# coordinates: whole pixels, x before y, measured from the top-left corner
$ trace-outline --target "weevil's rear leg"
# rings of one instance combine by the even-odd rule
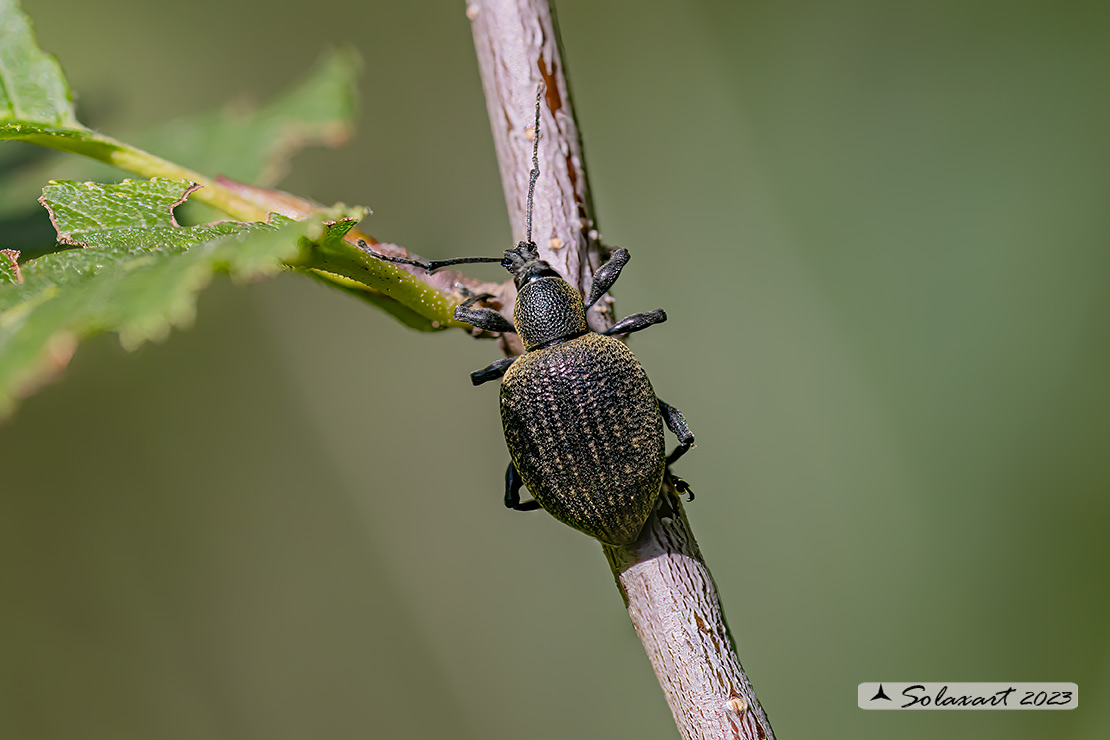
[[[494,296],[488,293],[470,295],[454,310],[454,318],[461,322],[467,323],[484,330],[496,332],[515,332],[515,328],[511,322],[495,310],[487,308],[470,308],[474,303]]]
[[[539,503],[535,499],[521,502],[519,493],[522,486],[523,482],[514,464],[510,462],[506,472],[505,507],[519,511],[530,511],[540,509]]]
[[[667,427],[679,440],[680,444],[667,459],[667,464],[671,465],[694,446],[695,439],[682,413],[674,407],[657,398],[662,417]]]
[[[684,493],[689,495],[689,501],[694,501],[694,494],[686,481],[670,473],[669,467],[673,464],[694,446],[694,436],[681,412],[660,399],[657,399],[662,417],[668,429],[678,437],[680,443],[666,459],[667,471],[675,488],[680,494]]]
[[[514,356],[500,359],[492,363],[488,366],[480,370],[472,372],[470,375],[473,385],[477,386],[482,384],[502,377],[510,366],[518,357]]]
[[[633,314],[617,322],[610,328],[600,333],[607,335],[627,334],[642,330],[659,323],[664,323],[667,319],[664,309],[657,309],[653,311]]]
[[[679,494],[688,494],[687,502],[691,502],[695,499],[695,495],[687,482],[683,479],[675,475],[668,469],[667,473],[675,490]]]
[[[599,268],[593,277],[593,282],[589,296],[585,302],[585,307],[588,309],[599,300],[612,286],[618,278],[622,269],[630,258],[628,251],[622,248],[616,248],[612,252],[609,260]]]

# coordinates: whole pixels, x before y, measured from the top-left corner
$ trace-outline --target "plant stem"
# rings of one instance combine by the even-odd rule
[[[159,177],[190,181],[203,186],[191,197],[212,206],[238,220],[247,221],[265,221],[269,214],[267,210],[224,187],[215,181],[201,174],[99,133],[84,129],[51,129],[50,133],[38,133],[33,126],[28,126],[26,135],[9,137],[63,151],[83,155],[148,178]]]
[[[535,197],[535,238],[543,257],[585,294],[604,253],[597,236],[580,141],[567,85],[556,26],[548,0],[468,0],[467,11],[472,27],[510,219],[519,239],[522,231],[531,145],[526,136],[538,84],[546,85],[541,121],[541,165],[547,164]],[[773,738],[773,731],[740,664],[713,582],[676,493],[668,481],[660,495],[658,505],[636,544],[619,547],[604,546],[605,554],[683,738]],[[591,325],[600,329],[612,323],[612,312],[591,312]]]
[[[415,268],[401,266],[375,259],[357,246],[358,236],[397,256],[414,257],[397,245],[378,243],[370,237],[353,232],[349,240],[326,243],[307,243],[299,258],[286,262],[289,267],[305,270],[314,277],[331,283],[383,309],[408,326],[427,331],[449,328],[474,329],[453,319],[453,308],[461,301],[458,285],[464,285],[476,293],[488,292],[500,295],[504,286],[480,282],[456,271],[442,270],[430,276]],[[10,122],[3,126],[3,138],[24,141],[66,152],[86,156],[147,178],[160,177],[193,182],[202,186],[191,194],[193,199],[207,204],[240,221],[266,221],[274,211],[299,220],[324,211],[319,205],[286,193],[264,189],[224,179],[214,179],[79,125],[70,128],[44,127],[36,123]],[[491,305],[506,305],[494,298]]]

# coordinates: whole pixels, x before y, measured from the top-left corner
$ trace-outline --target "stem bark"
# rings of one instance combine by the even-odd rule
[[[599,242],[579,134],[567,83],[556,23],[548,0],[468,0],[465,11],[470,19],[510,219],[517,241],[523,238],[531,147],[530,134],[537,86],[546,86],[541,111],[540,159],[542,174],[535,193],[533,234],[542,256],[585,295],[607,252]],[[636,544],[603,548],[635,628],[642,641],[673,714],[681,736],[688,739],[774,738],[771,726],[740,663],[713,581],[671,481],[667,480],[653,514]],[[591,327],[602,330],[614,322],[609,301],[590,314]]]

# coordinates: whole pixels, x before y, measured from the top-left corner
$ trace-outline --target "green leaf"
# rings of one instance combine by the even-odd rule
[[[18,262],[20,254],[17,250],[5,249],[0,251],[0,286],[7,284],[17,284],[22,281],[21,271]]]
[[[58,240],[66,244],[90,247],[89,241],[78,241],[73,237],[88,234],[93,238],[124,228],[146,229],[158,227],[177,227],[172,209],[183,202],[196,187],[190,184],[183,193],[180,182],[164,179],[155,179],[150,181],[137,181],[127,180],[119,184],[110,185],[88,182],[53,182],[44,189],[40,202],[49,212],[58,234]]]
[[[332,225],[311,239],[301,239],[300,252],[276,259],[267,248],[257,252],[246,247],[237,248],[235,261],[209,263],[198,275],[225,268],[233,273],[247,269],[241,255],[257,254],[251,269],[274,269],[282,262],[383,308],[408,325],[430,331],[463,326],[452,317],[459,300],[452,275],[422,276],[398,265],[377,260],[340,236],[367,212],[363,208],[331,212],[301,198],[224,178],[211,179],[195,171],[84,127],[74,119],[64,79],[51,59],[37,48],[27,20],[13,0],[0,0],[0,23],[14,69],[39,68],[37,98],[29,93],[12,96],[5,115],[0,115],[0,139],[23,141],[88,157],[153,179],[152,183],[105,186],[60,182],[52,184],[43,195],[62,244],[95,247],[96,256],[70,250],[38,258],[21,266],[5,255],[0,279],[18,282],[0,295],[0,406],[34,373],[26,368],[48,356],[58,364],[79,337],[100,330],[116,330],[127,345],[165,332],[177,314],[170,306],[143,314],[142,320],[94,313],[79,303],[72,325],[62,322],[51,330],[11,337],[26,311],[42,303],[38,316],[45,316],[103,284],[173,255],[202,253],[198,246],[244,236],[255,225],[227,222],[184,228],[170,216],[173,206],[188,195],[165,182],[196,184],[194,199],[244,222],[261,222],[275,212]],[[164,135],[167,154],[174,143],[193,152],[177,151],[179,158],[251,179],[271,179],[291,149],[311,141],[333,140],[347,134],[353,112],[355,59],[349,51],[328,56],[308,81],[257,114],[225,114]],[[23,255],[41,255],[56,248],[35,231]],[[77,294],[69,286],[77,277],[98,281]],[[19,213],[2,225],[32,231]],[[10,347],[29,347],[23,360],[10,360]],[[49,105],[16,104],[24,98],[49,101]],[[214,146],[212,137],[226,137],[226,146]],[[10,239],[17,229],[5,228],[3,238]],[[18,152],[7,161],[22,162]],[[176,294],[168,290],[158,294],[167,298]]]
[[[23,140],[61,149],[102,147],[108,140],[100,141],[100,137],[80,124],[76,118],[68,85],[56,60],[38,48],[28,17],[22,12],[16,0],[0,0],[0,139]]]
[[[0,139],[24,141],[59,150],[80,154],[147,177],[164,177],[190,181],[207,186],[197,199],[236,217],[249,220],[265,219],[268,211],[238,196],[198,173],[86,128],[77,121],[73,113],[68,86],[56,62],[38,48],[27,19],[14,0],[0,0]]]
[[[38,49],[28,17],[20,10],[17,0],[0,0],[0,122],[37,122],[59,127],[79,127],[74,112],[69,89],[56,60]]]
[[[209,174],[218,174],[256,186],[269,187],[278,183],[285,173],[289,159],[297,150],[314,145],[337,146],[351,138],[356,103],[356,86],[359,61],[352,49],[341,49],[325,55],[302,81],[261,107],[230,105],[220,110],[176,120],[147,133],[128,137],[129,141],[160,156]]]
[[[141,148],[201,172],[218,173],[239,181],[264,186],[275,184],[286,171],[289,159],[300,148],[319,144],[335,146],[350,138],[356,104],[358,56],[347,48],[326,53],[304,80],[258,109],[240,104],[172,121],[153,129],[124,138]],[[43,182],[53,179],[93,180],[106,183],[120,178],[120,169],[96,160],[59,155],[34,156],[41,148],[13,145],[0,151],[14,162],[0,184],[0,233],[12,234],[8,244],[37,255],[52,250],[41,236],[42,230],[28,227],[37,222],[34,198]],[[214,214],[192,212],[189,217],[194,221],[214,219]],[[9,139],[32,130],[25,127],[9,133]],[[41,126],[34,129],[38,134],[45,134]]]
[[[40,201],[47,209],[57,232],[58,241],[68,245],[86,247],[126,247],[141,244],[154,249],[170,246],[187,247],[198,242],[252,229],[255,225],[227,221],[202,226],[180,227],[173,216],[173,208],[183,203],[199,186],[163,178],[155,178],[149,181],[126,180],[117,184],[82,183],[69,181],[53,182],[44,189]]]
[[[127,349],[165,337],[173,327],[186,325],[193,319],[196,293],[218,272],[230,273],[233,278],[254,278],[272,274],[302,252],[301,240],[322,242],[351,228],[358,214],[344,213],[326,225],[323,220],[293,221],[275,215],[273,224],[228,222],[191,227],[177,226],[172,214],[173,206],[183,201],[195,187],[192,183],[157,180],[148,182],[127,181],[117,185],[63,182],[47,186],[42,198],[60,232],[73,242],[90,246],[51,254],[16,267],[13,260],[0,253],[0,414],[9,411],[17,398],[38,386],[65,365],[80,339],[102,332],[116,332]]]
[[[356,105],[357,55],[347,48],[327,53],[302,81],[262,106],[229,105],[220,109],[182,118],[123,138],[144,150],[202,172],[214,173],[257,186],[267,187],[276,184],[284,174],[290,157],[298,150],[311,145],[338,146],[351,136]],[[24,166],[13,181],[0,186],[0,215],[14,208],[10,196],[18,194],[17,186],[25,192],[47,180],[61,178],[109,182],[119,177],[119,171],[99,162],[80,159],[54,157]]]

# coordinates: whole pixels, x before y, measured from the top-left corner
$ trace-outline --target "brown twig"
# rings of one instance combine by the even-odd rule
[[[517,240],[523,236],[530,153],[529,130],[537,85],[546,85],[541,122],[540,159],[543,170],[535,196],[534,235],[543,257],[585,294],[605,254],[599,242],[577,127],[572,109],[554,18],[548,0],[470,0],[467,4],[511,223]],[[656,510],[638,541],[628,546],[603,548],[634,622],[683,738],[773,738],[771,727],[738,660],[709,570],[702,558],[676,492],[668,480]],[[604,328],[612,323],[611,311],[591,312],[591,326]]]

